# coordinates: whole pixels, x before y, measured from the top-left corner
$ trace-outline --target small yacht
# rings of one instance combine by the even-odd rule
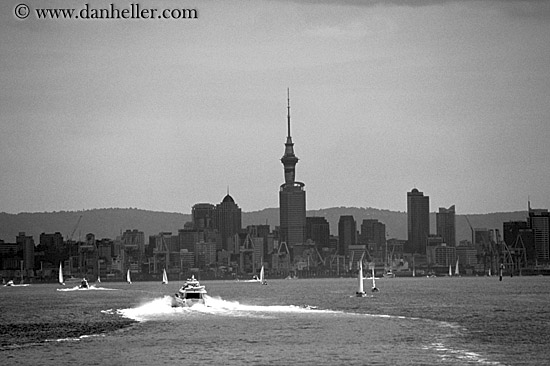
[[[205,304],[205,296],[207,292],[204,285],[200,285],[199,281],[195,279],[194,275],[188,279],[184,284],[172,298],[172,307],[190,307],[196,304]]]

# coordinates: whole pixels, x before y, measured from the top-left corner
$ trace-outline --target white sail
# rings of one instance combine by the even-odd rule
[[[455,276],[459,276],[459,260],[457,259],[455,267]]]
[[[259,280],[262,284],[264,281],[264,266],[262,266],[260,272]]]
[[[360,260],[359,264],[358,279],[358,285],[357,296],[361,296],[364,294],[363,283],[363,274],[362,263]]]
[[[130,274],[130,270],[128,268],[127,273],[127,281],[130,285],[132,283],[131,280]]]
[[[163,273],[162,285],[163,284],[168,284],[168,280],[166,271],[164,268]]]
[[[100,264],[98,260],[98,270],[97,281],[95,282],[100,283],[101,283],[100,274]]]
[[[61,285],[65,285],[62,271],[62,266],[61,261],[59,267],[58,281]]]
[[[451,276],[452,276],[452,271],[450,263],[449,266],[449,271],[448,275]]]

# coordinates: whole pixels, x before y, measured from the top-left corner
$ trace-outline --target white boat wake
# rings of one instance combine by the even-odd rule
[[[81,288],[80,286],[76,286],[69,288],[58,288],[57,291],[63,292],[82,291],[91,291],[89,290],[96,291],[116,291],[117,289],[110,288],[98,287],[95,285],[91,285],[90,287],[86,288]]]
[[[197,304],[190,307],[171,307],[171,296],[166,296],[152,300],[133,308],[102,311],[108,314],[118,314],[130,319],[138,321],[147,321],[166,317],[168,315],[182,315],[205,314],[225,316],[265,316],[270,314],[283,313],[304,313],[311,312],[332,314],[336,312],[329,310],[318,310],[316,306],[305,305],[301,306],[291,305],[273,305],[269,306],[253,305],[247,305],[236,302],[224,300],[220,298],[216,298],[206,295],[205,300],[205,304]]]

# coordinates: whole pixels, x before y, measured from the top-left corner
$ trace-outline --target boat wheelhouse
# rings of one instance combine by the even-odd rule
[[[192,306],[196,304],[205,304],[205,296],[207,292],[204,285],[200,285],[199,281],[195,279],[194,275],[188,279],[184,284],[172,298],[172,307],[188,307]]]

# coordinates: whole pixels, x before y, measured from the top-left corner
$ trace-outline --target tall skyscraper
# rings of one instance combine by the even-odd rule
[[[16,238],[16,242],[18,246],[18,250],[22,250],[24,259],[23,268],[25,270],[30,270],[34,269],[35,246],[33,236],[28,236],[23,232],[19,232],[19,234]]]
[[[214,216],[214,228],[217,229],[220,234],[222,244],[220,249],[228,250],[229,246],[228,243],[228,239],[232,238],[236,234],[242,229],[242,214],[241,210],[235,202],[233,198],[228,194],[223,199],[221,203],[216,205]]]
[[[550,214],[547,209],[532,209],[529,204],[528,210],[529,218],[528,216],[529,227],[533,229],[536,254],[537,261],[544,262],[548,262],[550,259]]]
[[[215,206],[209,203],[198,203],[192,206],[192,218],[195,230],[199,230],[212,229],[213,225],[213,219]]]
[[[414,187],[411,192],[407,192],[407,207],[408,229],[408,238],[406,251],[410,253],[426,254],[426,241],[430,232],[429,209],[429,196],[425,196]]]
[[[329,248],[330,244],[330,227],[328,222],[325,217],[306,217],[306,238],[313,240],[316,244],[318,248]]]
[[[292,254],[294,246],[305,242],[306,230],[306,199],[305,184],[295,180],[295,166],[299,160],[294,153],[293,145],[290,128],[290,103],[289,94],[287,94],[287,124],[288,132],[285,147],[285,153],[281,159],[284,169],[285,182],[280,187],[279,193],[280,207],[280,241],[286,242]]]
[[[378,219],[364,219],[361,225],[361,229],[360,242],[366,245],[371,255],[375,255],[385,250],[386,246],[386,227],[384,223],[378,221]]]
[[[444,242],[449,246],[456,247],[455,220],[455,206],[453,205],[447,209],[440,207],[439,211],[436,215],[436,234],[443,238]]]
[[[356,221],[352,215],[343,215],[339,217],[338,230],[338,246],[337,255],[348,255],[349,247],[356,245],[357,240],[356,235]]]

